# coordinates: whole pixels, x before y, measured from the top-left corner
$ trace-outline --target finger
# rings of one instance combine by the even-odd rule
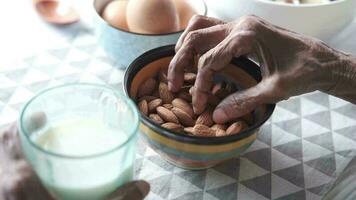
[[[220,103],[216,108],[213,114],[213,120],[217,123],[224,123],[229,121],[234,120],[244,115],[249,113],[255,109],[260,105],[264,104],[275,103],[283,99],[282,95],[278,92],[279,90],[275,88],[275,83],[272,78],[270,79],[266,79],[261,82],[255,86],[245,90],[239,91],[229,96]]]
[[[179,50],[183,43],[188,33],[192,31],[213,26],[220,24],[222,24],[226,23],[218,19],[204,16],[200,15],[194,15],[189,22],[187,27],[180,37],[176,45],[176,52]]]
[[[209,51],[200,58],[198,68],[198,72],[195,84],[195,93],[196,97],[193,96],[193,108],[196,113],[200,113],[204,111],[206,104],[208,96],[207,94],[212,86],[213,80],[213,75],[217,72],[221,70],[230,63],[231,59],[234,57],[239,57],[247,54],[252,52],[254,48],[256,41],[255,35],[251,31],[239,30],[237,27],[234,33],[230,35],[226,38],[214,48]]]
[[[218,25],[211,27],[190,32],[187,37],[182,46],[176,54],[170,63],[168,72],[169,88],[174,92],[178,91],[181,87],[183,83],[184,69],[188,67],[194,66],[195,61],[194,57],[198,54],[203,54],[208,50],[214,47],[224,39],[228,34],[227,28],[229,28],[225,25]]]
[[[110,195],[107,199],[110,200],[142,200],[146,197],[150,190],[150,185],[146,181],[140,180],[138,181],[133,181],[126,184],[122,186]]]

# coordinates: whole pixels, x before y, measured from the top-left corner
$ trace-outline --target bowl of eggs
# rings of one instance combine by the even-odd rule
[[[143,54],[133,61],[125,72],[124,83],[125,94],[134,101],[139,109],[141,122],[140,127],[140,135],[146,143],[164,159],[179,167],[192,170],[206,169],[232,158],[239,156],[256,140],[260,127],[267,121],[274,111],[275,105],[271,104],[259,106],[252,112],[224,124],[216,124],[212,118],[212,113],[215,107],[226,97],[230,94],[256,85],[262,79],[260,68],[256,63],[244,57],[233,58],[230,64],[224,70],[214,74],[214,82],[205,111],[200,114],[193,113],[191,101],[192,100],[191,89],[195,81],[197,70],[197,66],[190,66],[185,69],[184,84],[179,92],[173,93],[168,90],[167,81],[167,68],[175,53],[174,44],[153,49]]]
[[[261,17],[277,25],[291,30],[297,32],[322,39],[328,39],[335,35],[348,25],[355,18],[356,12],[356,0],[248,0],[223,0],[219,1],[213,0],[206,0],[209,10],[209,15],[217,17],[227,21],[235,20],[244,15],[254,14]]]
[[[98,38],[99,43],[110,57],[117,61],[122,68],[126,68],[133,60],[143,53],[151,49],[161,46],[176,43],[178,39],[186,27],[191,17],[196,14],[206,15],[207,9],[205,2],[202,0],[149,0],[94,0],[94,11],[95,9],[94,24],[95,32]]]

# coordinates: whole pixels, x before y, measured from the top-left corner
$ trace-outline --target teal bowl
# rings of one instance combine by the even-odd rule
[[[148,50],[162,46],[176,43],[183,32],[183,30],[176,32],[169,33],[163,34],[143,34],[126,31],[126,30],[117,28],[112,26],[104,20],[101,16],[102,11],[108,3],[113,0],[94,0],[94,25],[95,33],[98,39],[99,44],[112,59],[119,63],[121,68],[125,68],[136,58]],[[192,7],[196,10],[198,14],[203,15],[207,15],[207,8],[205,2],[202,0],[195,0],[193,1],[187,0]]]

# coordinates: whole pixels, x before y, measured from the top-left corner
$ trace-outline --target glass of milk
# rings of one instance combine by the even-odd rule
[[[71,84],[56,87],[43,91],[29,101],[22,110],[19,121],[21,143],[24,153],[43,183],[56,198],[62,200],[92,200],[103,199],[121,185],[133,179],[133,166],[139,121],[137,109],[131,100],[113,89],[102,85],[86,84]]]

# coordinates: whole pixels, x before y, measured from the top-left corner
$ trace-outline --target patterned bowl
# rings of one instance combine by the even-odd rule
[[[133,60],[143,53],[151,49],[162,46],[176,43],[183,31],[174,32],[165,34],[143,34],[131,32],[122,29],[116,28],[112,26],[104,20],[101,16],[102,11],[108,3],[113,0],[94,0],[94,28],[96,36],[97,36],[99,45],[101,46],[110,57],[120,64],[122,68],[126,68]],[[203,15],[207,15],[207,8],[204,0],[196,0],[192,1],[187,1],[197,12],[198,14]]]
[[[148,144],[165,159],[177,166],[187,169],[203,169],[211,167],[224,161],[238,156],[248,148],[256,139],[259,129],[263,124],[272,115],[275,104],[259,106],[253,113],[254,117],[254,122],[248,129],[236,135],[221,137],[200,137],[178,134],[161,127],[150,121],[148,117],[141,115],[141,122],[140,129],[141,135]],[[168,65],[175,53],[173,45],[156,48],[149,51],[138,57],[128,68],[125,74],[124,83],[124,88],[125,92],[130,98],[135,99],[139,85],[148,78],[153,77],[159,72],[160,68]],[[254,85],[261,80],[260,68],[253,62],[245,58],[241,57],[239,58],[234,58],[230,64],[231,66],[214,77],[215,80],[222,79],[234,82],[240,88],[248,88]]]

